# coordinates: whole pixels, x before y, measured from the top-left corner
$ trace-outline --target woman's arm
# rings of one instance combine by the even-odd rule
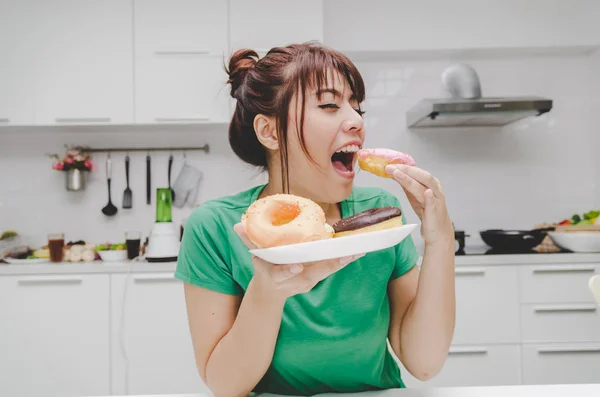
[[[197,367],[200,375],[208,387],[216,397],[226,397],[247,396],[264,375],[271,362],[282,316],[284,301],[274,300],[262,295],[251,281],[244,297],[223,294],[185,283],[185,294],[189,323]]]
[[[389,336],[390,344],[398,357],[409,372],[419,380],[426,381],[435,376],[443,366],[453,337],[455,320],[454,243],[450,242],[426,245],[420,272],[416,266],[406,274],[389,282],[389,294],[391,313],[391,320]]]

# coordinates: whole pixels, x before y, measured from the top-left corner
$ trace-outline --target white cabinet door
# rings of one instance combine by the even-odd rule
[[[515,267],[501,267],[497,266],[485,267],[465,267],[458,266],[456,270],[456,323],[453,344],[519,343],[519,308],[518,285],[518,273]]]
[[[547,47],[576,46],[596,46],[600,39],[597,17],[600,13],[600,3],[596,1],[578,0],[568,2],[540,0],[505,0],[493,3],[469,0],[437,1],[432,0],[415,2],[407,0],[383,1],[370,5],[361,0],[326,0],[324,4],[325,43],[341,50],[354,51],[436,50]]]
[[[172,273],[139,273],[130,275],[111,275],[112,336],[114,341],[112,353],[112,372],[114,384],[114,393],[139,394],[179,394],[208,392],[197,372],[188,325],[182,283],[174,278]]]
[[[44,125],[61,124],[115,124],[131,123],[133,119],[133,62],[132,7],[130,1],[118,0],[84,0],[80,1],[59,0],[40,4],[37,8],[39,12],[36,18],[36,123]]]
[[[566,343],[564,344],[538,345],[523,345],[523,384],[571,384],[598,383],[600,379],[600,343]]]
[[[134,0],[135,28],[135,45],[136,57],[153,55],[157,53],[209,53],[215,55],[222,56],[227,53],[228,41],[227,1],[195,0]]]
[[[572,303],[568,304],[547,304],[525,305],[521,306],[522,330],[522,342],[586,342],[590,341],[595,342],[600,342],[600,310],[595,303],[591,303],[575,304]]]
[[[294,43],[300,43],[308,41],[323,41],[323,0],[311,0],[299,2],[295,2],[264,0],[247,1],[241,0],[230,0],[230,23],[231,45],[232,50],[247,48],[262,52],[276,46],[283,46]]]
[[[221,58],[200,55],[191,56],[158,55],[153,57],[136,60],[136,122],[142,124],[165,123],[215,123],[228,122],[231,114],[229,88],[226,84],[227,76],[222,67],[222,62]]]
[[[76,397],[90,395],[110,395],[109,300],[109,277],[105,275],[94,275],[58,276],[0,276],[0,341],[2,347],[0,357],[0,396],[15,396]]]
[[[34,7],[28,2],[13,2],[8,6],[1,7],[0,16],[0,52],[1,56],[0,69],[0,126],[13,125],[34,125],[34,80],[35,72],[34,45],[36,41],[32,34],[35,30],[34,15]]]
[[[520,285],[521,303],[594,303],[593,295],[589,293],[588,283],[589,279],[595,274],[600,273],[600,266],[593,263],[583,263],[581,264],[566,264],[536,265],[524,266],[519,269],[520,273]]]

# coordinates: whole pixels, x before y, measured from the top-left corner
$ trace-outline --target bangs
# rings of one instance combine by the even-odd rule
[[[351,98],[359,103],[363,102],[365,98],[365,91],[364,82],[359,72],[352,62],[344,55],[335,51],[321,47],[309,47],[298,58],[295,66],[296,76],[291,80],[296,80],[300,89],[300,93],[305,97],[307,91],[314,91],[319,99],[320,99],[324,89],[332,87],[335,78],[335,74],[339,73],[340,77],[346,81],[352,93]]]

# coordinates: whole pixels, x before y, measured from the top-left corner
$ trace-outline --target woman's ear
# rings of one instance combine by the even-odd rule
[[[262,145],[269,149],[274,151],[279,149],[278,137],[275,117],[262,115],[263,114],[257,114],[254,119],[253,125],[258,139]]]

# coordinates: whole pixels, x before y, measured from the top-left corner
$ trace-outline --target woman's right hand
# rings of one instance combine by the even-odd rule
[[[254,272],[253,280],[260,289],[281,298],[286,299],[291,296],[309,291],[319,282],[326,278],[330,275],[340,270],[353,261],[365,255],[363,254],[321,261],[299,264],[278,265],[267,262],[255,256],[252,257]],[[246,246],[250,249],[255,249],[257,248],[249,239],[242,224],[239,223],[234,226],[234,230]]]

